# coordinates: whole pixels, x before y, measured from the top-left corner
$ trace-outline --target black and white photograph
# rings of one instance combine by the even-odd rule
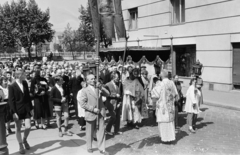
[[[0,155],[130,155],[240,155],[240,8],[240,0],[0,0]]]

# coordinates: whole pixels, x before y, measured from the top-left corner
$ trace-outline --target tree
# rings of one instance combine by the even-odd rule
[[[55,51],[62,52],[63,50],[61,46],[62,45],[60,45],[56,43],[55,42],[53,46],[54,50]]]
[[[17,45],[24,48],[28,51],[29,58],[31,59],[31,49],[32,45],[37,45],[40,43],[44,43],[49,42],[53,39],[54,32],[52,29],[52,24],[48,22],[50,18],[49,13],[49,8],[45,11],[40,10],[35,0],[29,0],[28,4],[25,0],[20,0],[17,2],[12,1],[11,4],[6,3],[2,6],[0,6],[0,39],[2,42],[2,46],[7,47],[13,47]]]
[[[91,51],[93,46],[95,45],[95,37],[93,31],[92,19],[91,16],[90,12],[90,8],[88,5],[86,10],[82,5],[81,8],[79,10],[80,14],[79,18],[81,22],[80,21],[80,25],[78,29],[78,39],[82,44],[82,49],[85,51]]]
[[[74,29],[73,31],[72,29],[69,23],[68,22],[67,26],[64,31],[62,36],[63,38],[62,42],[65,46],[67,50],[68,51],[72,52],[76,50],[76,48],[77,36],[76,38],[77,33]]]

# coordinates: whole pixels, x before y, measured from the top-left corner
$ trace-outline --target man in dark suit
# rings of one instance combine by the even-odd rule
[[[50,93],[50,99],[53,103],[56,114],[57,124],[59,131],[59,137],[62,137],[63,135],[72,136],[72,132],[71,134],[68,130],[69,112],[68,105],[68,95],[69,90],[64,85],[63,78],[60,76],[55,77],[55,79],[56,84],[55,85],[52,89]],[[61,121],[62,111],[64,115],[64,132],[62,132],[61,127]]]
[[[101,78],[103,82],[103,84],[105,84],[111,81],[110,77],[110,73],[107,67],[107,65],[105,65],[103,69],[103,70],[100,71],[99,79],[100,78]]]
[[[69,85],[70,91],[70,95],[72,96],[74,104],[75,114],[78,119],[78,104],[77,99],[76,97],[79,90],[82,89],[81,83],[84,79],[81,77],[81,73],[82,72],[78,71],[76,72],[76,76],[72,77],[70,80]]]
[[[105,109],[105,107],[102,101],[102,96],[106,96],[106,98],[109,94],[109,92],[99,84],[96,84],[95,77],[92,73],[87,76],[87,82],[88,86],[85,88],[83,88],[80,97],[80,103],[82,108],[85,109],[86,130],[87,148],[89,153],[93,152],[92,148],[92,144],[93,138],[95,131],[97,132],[97,136],[98,148],[99,149],[101,154],[108,155],[109,153],[105,151],[105,137],[104,122],[104,118],[106,114]],[[97,92],[96,85],[99,89],[99,94],[97,94]],[[96,126],[98,120],[99,125],[98,129]],[[97,99],[99,102],[98,106],[97,104]]]
[[[20,155],[25,153],[25,149],[29,150],[31,148],[30,147],[27,141],[27,138],[30,132],[31,124],[31,120],[30,122],[33,107],[31,102],[29,90],[27,82],[25,80],[26,76],[24,72],[19,70],[15,72],[15,76],[16,80],[10,85],[9,86],[9,101],[10,109],[13,115],[13,118],[15,122],[16,126],[16,136],[20,147],[19,151]],[[24,119],[25,125],[25,127],[24,136],[22,140],[21,129],[21,124]]]
[[[111,81],[105,85],[109,92],[111,92],[110,96],[108,98],[107,96],[106,106],[108,110],[110,115],[110,119],[106,127],[106,132],[107,134],[112,136],[111,129],[114,123],[114,134],[122,134],[122,132],[119,132],[120,126],[120,116],[122,100],[122,86],[120,82],[119,84],[120,78],[120,73],[118,72],[113,72],[111,75]]]

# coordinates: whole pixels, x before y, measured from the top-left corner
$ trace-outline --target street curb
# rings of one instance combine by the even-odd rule
[[[240,107],[236,107],[227,105],[222,105],[218,103],[209,101],[204,101],[204,104],[207,105],[217,107],[228,109],[233,110],[240,111]]]

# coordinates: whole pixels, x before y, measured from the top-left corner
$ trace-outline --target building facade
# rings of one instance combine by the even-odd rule
[[[197,59],[204,65],[202,77],[204,81],[204,87],[207,89],[221,91],[230,91],[234,89],[239,89],[240,85],[240,4],[240,0],[122,0],[122,7],[125,25],[129,39],[128,46],[134,46],[149,47],[153,48],[158,47],[169,47],[173,44],[173,50],[172,61],[176,69],[176,74],[180,76],[184,85],[188,86],[191,74],[191,66]],[[113,43],[113,48],[124,47],[125,41],[118,40]]]

